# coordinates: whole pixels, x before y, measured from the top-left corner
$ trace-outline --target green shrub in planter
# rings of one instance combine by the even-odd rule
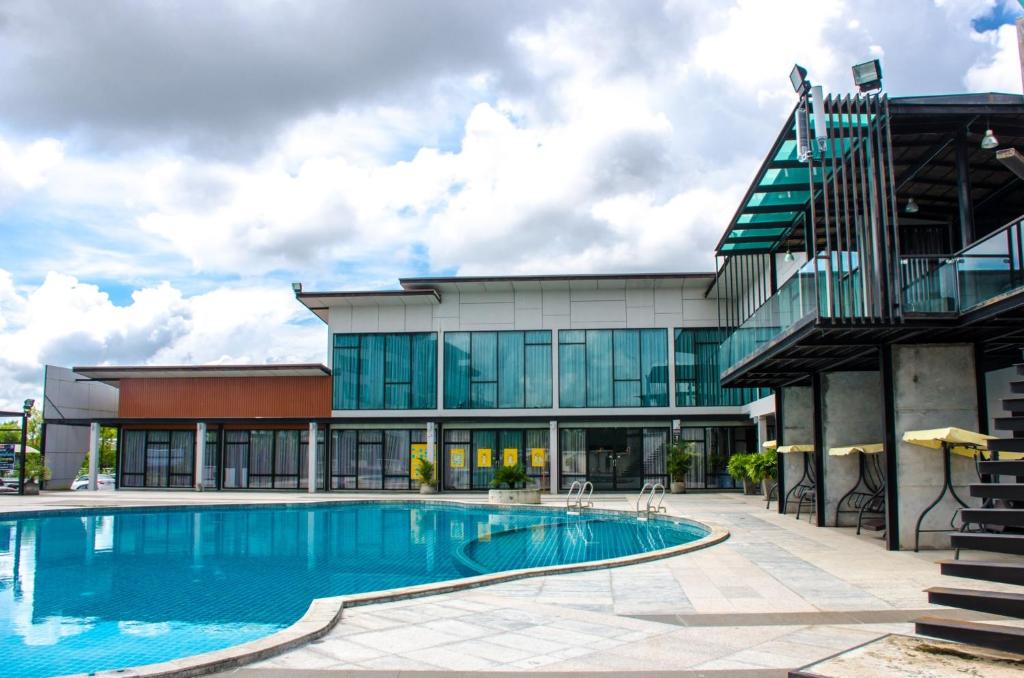
[[[692,442],[677,441],[667,445],[666,469],[670,477],[673,493],[685,492],[685,479],[693,464]]]
[[[729,460],[726,469],[729,475],[738,483],[742,483],[745,494],[753,494],[753,485],[750,475],[750,466],[753,460],[756,455],[742,453],[732,455]]]
[[[500,466],[495,472],[494,477],[490,483],[491,489],[522,489],[530,479],[524,467],[520,462],[513,466]]]
[[[420,459],[417,466],[414,479],[422,484],[430,487],[434,487],[438,484],[435,475],[435,467],[434,463],[425,459]]]
[[[748,474],[750,478],[754,483],[758,483],[765,479],[775,479],[777,472],[777,464],[778,466],[777,453],[773,450],[768,450],[761,453],[753,455],[748,465],[749,470]]]

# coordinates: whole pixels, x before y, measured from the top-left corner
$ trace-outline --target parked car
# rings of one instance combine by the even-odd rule
[[[115,479],[113,475],[105,474],[97,474],[97,486],[98,490],[115,489]],[[71,484],[71,490],[83,490],[88,489],[89,480],[87,475],[79,475]]]

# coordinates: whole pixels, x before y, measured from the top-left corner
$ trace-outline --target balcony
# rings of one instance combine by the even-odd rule
[[[950,257],[902,257],[901,262],[902,277],[906,282],[902,289],[903,312],[906,316],[929,315],[963,315],[1024,289],[1024,246],[1022,242],[1022,231],[1024,220],[1022,216]]]

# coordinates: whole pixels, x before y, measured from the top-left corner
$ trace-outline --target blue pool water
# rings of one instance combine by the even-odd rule
[[[128,511],[0,519],[0,673],[27,678],[111,669],[158,662],[231,646],[273,633],[299,619],[314,598],[389,589],[512,569],[604,559],[674,546],[705,536],[702,529],[663,520],[644,522],[597,513],[575,518],[557,510],[495,509],[444,504],[359,502],[339,504]]]

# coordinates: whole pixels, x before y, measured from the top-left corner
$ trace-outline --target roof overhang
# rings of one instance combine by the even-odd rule
[[[400,283],[404,289],[411,291],[430,289],[439,290],[442,294],[449,291],[463,293],[491,293],[517,291],[578,290],[657,288],[689,288],[705,290],[714,282],[715,274],[711,272],[678,272],[672,273],[577,274],[573,275],[478,276],[403,278]]]
[[[435,305],[440,303],[441,297],[439,290],[431,289],[373,291],[347,291],[301,292],[296,293],[296,299],[326,323],[328,319],[329,309],[333,307],[345,307],[375,305],[387,306],[408,305]]]
[[[272,364],[268,365],[208,365],[186,366],[78,366],[71,368],[74,373],[86,379],[103,382],[113,385],[125,379],[219,378],[248,377],[322,377],[330,375],[330,370],[323,364]]]

